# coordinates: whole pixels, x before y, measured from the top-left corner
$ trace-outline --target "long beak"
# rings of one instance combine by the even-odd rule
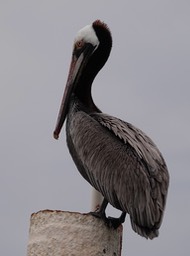
[[[61,104],[57,120],[57,122],[53,135],[55,139],[58,139],[59,137],[60,132],[64,123],[66,116],[68,112],[69,103],[71,95],[77,85],[83,70],[87,63],[90,57],[94,50],[94,47],[90,44],[86,44],[85,48],[84,49],[80,54],[78,57],[73,52],[73,55],[71,63],[68,77],[66,85]]]

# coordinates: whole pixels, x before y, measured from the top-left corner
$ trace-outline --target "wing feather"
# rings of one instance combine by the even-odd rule
[[[124,143],[129,143],[135,150],[141,159],[144,159],[152,168],[152,170],[156,169],[157,165],[157,162],[160,163],[164,162],[162,157],[158,149],[152,140],[142,131],[131,124],[123,121],[117,118],[101,113],[92,114],[92,116],[100,123],[105,127],[106,127],[113,132],[118,137],[123,140]]]

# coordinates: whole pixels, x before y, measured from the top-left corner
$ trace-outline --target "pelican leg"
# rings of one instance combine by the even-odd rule
[[[109,217],[107,219],[105,211],[108,204],[108,202],[104,197],[104,199],[100,207],[97,211],[93,212],[91,212],[89,213],[95,217],[102,219],[108,227],[116,229],[123,223],[124,223],[126,215],[126,212],[122,212],[122,213],[119,218]]]
[[[98,218],[99,218],[103,219],[107,224],[107,220],[108,220],[105,213],[106,208],[108,204],[108,201],[104,198],[102,203],[100,207],[97,211],[91,212],[89,213],[92,215]]]

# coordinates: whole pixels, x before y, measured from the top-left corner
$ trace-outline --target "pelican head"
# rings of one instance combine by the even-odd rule
[[[91,25],[87,25],[78,32],[75,38],[74,43],[71,62],[67,81],[58,117],[56,127],[54,133],[54,138],[57,139],[59,138],[59,134],[61,130],[68,112],[68,107],[71,95],[74,93],[79,96],[81,100],[86,100],[91,97],[91,85],[96,75],[99,71],[104,65],[108,58],[111,50],[112,44],[112,40],[111,33],[107,25],[99,20],[95,20]]]

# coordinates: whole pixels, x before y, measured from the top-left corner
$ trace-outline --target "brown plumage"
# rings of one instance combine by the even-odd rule
[[[122,218],[115,223],[113,219],[113,226],[117,227],[124,220],[126,212],[130,215],[131,223],[133,230],[142,236],[152,239],[157,236],[161,224],[166,201],[169,179],[167,168],[164,159],[153,141],[139,129],[130,124],[119,119],[102,113],[93,102],[91,94],[91,85],[97,73],[103,66],[109,56],[112,44],[111,34],[107,26],[100,21],[96,21],[90,26],[86,27],[80,31],[76,38],[72,58],[71,66],[56,128],[53,137],[58,138],[61,129],[66,116],[67,118],[66,130],[67,138],[67,143],[72,157],[81,175],[97,190],[103,195],[105,199],[98,215],[106,220],[105,215],[105,210],[108,201],[113,206],[123,212]]]

